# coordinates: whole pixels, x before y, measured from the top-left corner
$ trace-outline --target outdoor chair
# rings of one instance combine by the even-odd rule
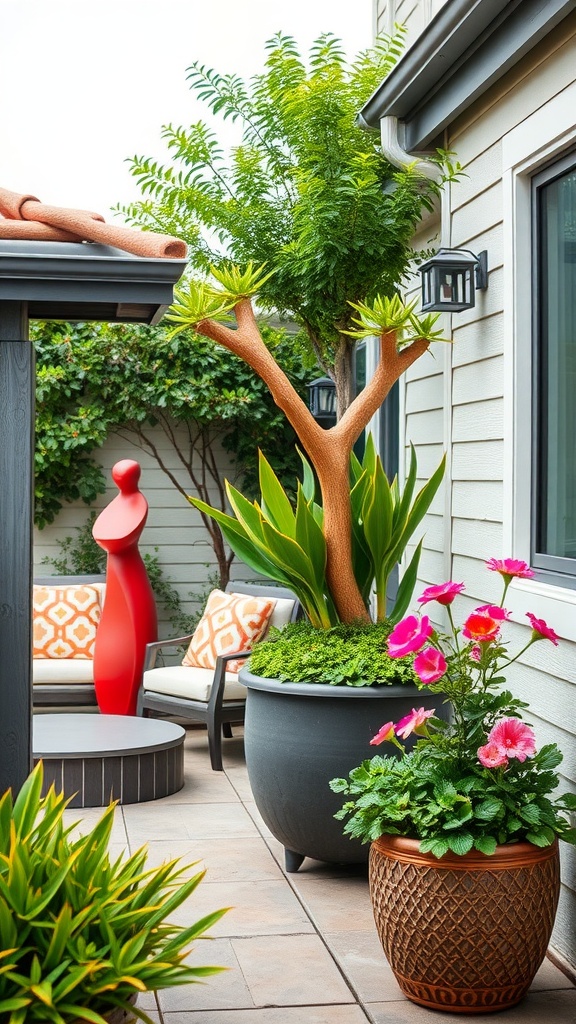
[[[48,637],[44,651],[40,657],[35,651],[33,662],[33,703],[35,707],[56,706],[97,706],[94,685],[93,657],[77,651],[73,642],[69,650],[64,649],[56,656],[50,656],[50,641]],[[49,588],[57,593],[66,590],[67,594],[62,596],[63,601],[68,597],[73,603],[73,593],[76,588],[90,587],[96,590],[100,597],[100,604],[103,605],[105,590],[105,575],[78,575],[74,576],[44,576],[34,577],[34,587]],[[70,635],[73,641],[73,618],[75,609],[72,603],[65,614],[66,625],[71,631]],[[40,613],[35,609],[34,618]],[[78,609],[78,614],[82,615],[82,610]]]
[[[229,671],[229,663],[243,661],[251,652],[247,648],[215,654],[215,667],[201,667],[184,664],[155,667],[159,650],[168,647],[185,647],[202,632],[202,620],[194,634],[147,644],[142,686],[139,694],[138,713],[146,716],[152,713],[175,716],[206,724],[212,770],[222,771],[222,736],[232,737],[231,725],[243,723],[245,714],[246,689],[238,680],[237,673]],[[274,599],[275,603],[260,639],[264,638],[271,627],[281,628],[301,615],[301,606],[292,591],[280,587],[235,583],[230,583],[226,588],[226,595],[239,595],[250,597]]]

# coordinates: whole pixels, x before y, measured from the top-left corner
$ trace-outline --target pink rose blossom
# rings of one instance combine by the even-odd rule
[[[511,613],[499,606],[491,605],[484,605],[476,608],[475,612],[485,613],[489,615],[494,619],[501,621],[507,620],[511,617]]]
[[[479,748],[477,752],[478,758],[480,762],[483,766],[488,768],[503,767],[507,767],[508,763],[508,759],[506,756],[495,743],[491,742],[486,745]]]
[[[533,729],[516,717],[506,717],[497,722],[488,735],[488,745],[495,745],[503,756],[510,758],[515,758],[522,762],[529,756],[533,755],[536,751],[535,735]]]
[[[559,638],[553,629],[542,619],[537,618],[533,613],[528,612],[526,614],[532,626],[534,640],[545,639],[551,640],[554,645],[558,645]]]
[[[426,735],[426,720],[435,714],[435,709],[426,711],[423,707],[418,709],[412,709],[412,711],[398,722],[395,728],[397,735],[406,740],[411,733],[418,735]]]
[[[451,604],[457,595],[465,589],[464,583],[457,583],[450,581],[443,584],[428,587],[418,599],[420,603],[427,603],[433,601],[445,606]]]
[[[391,658],[398,658],[419,651],[433,632],[433,628],[428,617],[424,616],[420,619],[412,615],[407,617],[398,624],[388,638],[388,652]]]
[[[497,639],[500,629],[501,620],[494,617],[485,611],[474,611],[466,620],[463,627],[462,632],[466,638],[476,642],[490,642]]]
[[[445,673],[447,668],[447,662],[442,652],[433,647],[426,647],[416,657],[413,664],[413,667],[421,682],[426,685],[434,683],[440,679]]]
[[[535,574],[525,561],[510,558],[504,559],[497,559],[493,558],[486,562],[487,569],[498,572],[506,579],[510,579],[514,577],[521,578],[531,578]]]
[[[394,722],[388,722],[381,727],[379,731],[370,741],[370,745],[378,745],[394,737]]]

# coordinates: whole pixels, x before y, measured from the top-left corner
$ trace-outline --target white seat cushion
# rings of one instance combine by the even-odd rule
[[[145,691],[150,691],[183,698],[207,702],[210,696],[214,674],[214,670],[202,668],[183,666],[179,665],[151,669],[143,674],[143,687]],[[225,681],[224,700],[241,699],[246,699],[246,687],[239,683],[237,674],[226,672]]]
[[[71,659],[33,659],[33,685],[56,684],[93,683],[94,679],[93,668],[93,660],[87,659],[69,658]]]

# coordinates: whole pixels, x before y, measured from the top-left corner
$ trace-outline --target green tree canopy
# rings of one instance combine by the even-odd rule
[[[105,488],[105,479],[93,454],[113,431],[149,453],[184,497],[191,493],[225,509],[225,488],[216,448],[220,445],[228,452],[249,490],[257,491],[257,449],[262,449],[286,482],[292,487],[299,465],[294,446],[295,433],[275,405],[266,386],[241,359],[188,332],[168,340],[166,329],[126,325],[45,323],[33,326],[37,363],[36,478],[36,523],[41,527],[53,521],[64,501],[82,499],[90,504]],[[304,368],[291,336],[268,327],[266,341],[298,390],[303,391],[310,372]],[[209,517],[203,517],[217,560],[222,586],[227,582],[231,556],[225,549],[220,530]],[[166,447],[158,445],[158,428],[164,433],[183,472],[176,477],[165,457]]]
[[[402,50],[402,29],[392,38],[384,36],[349,63],[337,38],[325,33],[311,47],[307,65],[292,38],[279,34],[268,42],[264,70],[247,83],[233,73],[221,74],[197,62],[188,70],[191,87],[213,116],[239,124],[242,142],[226,155],[213,129],[203,121],[182,128],[168,123],[163,130],[171,161],[165,164],[136,155],[130,166],[143,192],[142,200],[119,208],[132,224],[177,235],[189,242],[191,267],[203,275],[229,257],[238,265],[264,265],[274,272],[259,291],[259,307],[291,316],[302,326],[316,362],[336,380],[340,413],[347,407],[353,395],[351,326],[354,311],[350,304],[394,294],[414,257],[410,241],[423,211],[430,209],[441,184],[423,178],[410,168],[400,172],[383,157],[377,134],[359,128],[356,119],[359,109],[394,65]],[[439,153],[445,179],[459,172]]]

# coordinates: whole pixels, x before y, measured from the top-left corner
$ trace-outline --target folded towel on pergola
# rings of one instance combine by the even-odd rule
[[[186,242],[172,236],[108,224],[101,215],[90,211],[46,205],[31,195],[22,195],[0,188],[0,239],[28,239],[44,241],[81,242],[87,241],[106,244],[141,257],[183,259],[187,253]]]

